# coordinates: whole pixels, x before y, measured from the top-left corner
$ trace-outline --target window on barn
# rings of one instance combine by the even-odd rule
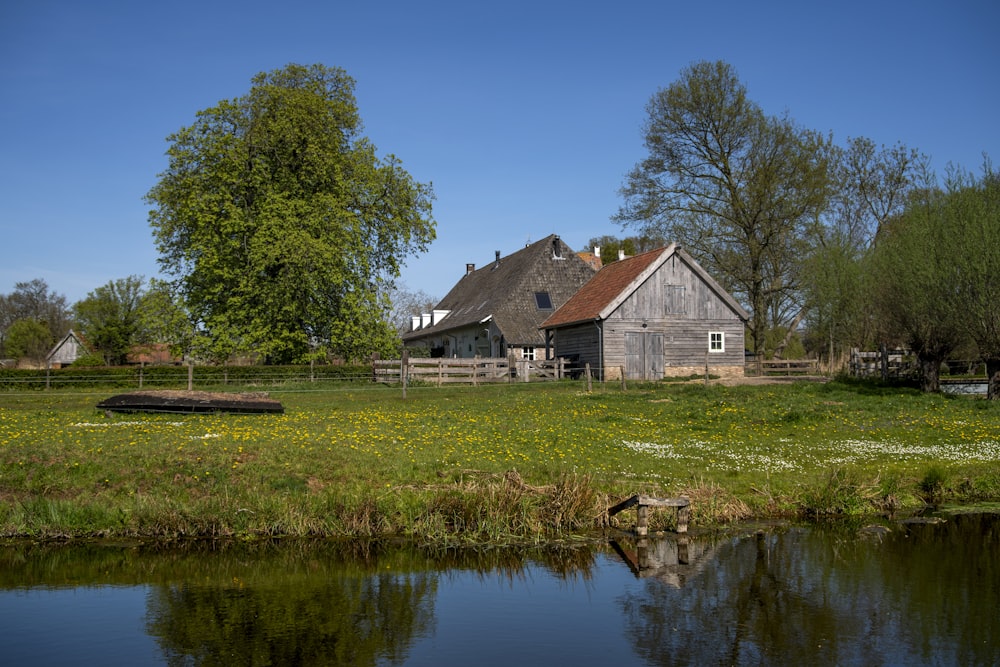
[[[553,308],[550,294],[546,291],[541,292],[535,292],[535,299],[538,310],[552,310]]]
[[[522,347],[522,359],[529,360],[535,360],[535,347]]]
[[[665,314],[686,314],[685,290],[685,286],[681,285],[673,285],[667,284],[664,289],[665,297]]]
[[[709,332],[709,352],[720,353],[725,352],[725,336],[724,332]]]

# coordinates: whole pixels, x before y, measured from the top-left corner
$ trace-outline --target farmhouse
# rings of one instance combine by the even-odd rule
[[[744,364],[744,326],[749,314],[678,245],[667,246],[606,265],[571,298],[542,323],[549,352],[572,360],[581,366],[588,363],[595,374],[602,379],[619,379],[623,370],[627,379],[654,380],[669,376],[679,377],[704,373],[707,364],[712,373],[723,377],[743,375]]]
[[[426,347],[432,357],[506,357],[510,355],[520,359],[544,359],[545,340],[538,326],[595,275],[595,269],[576,254],[556,235],[551,235],[503,258],[497,250],[495,261],[477,270],[474,264],[467,264],[465,274],[431,312],[412,317],[411,330],[401,337],[407,347]]]

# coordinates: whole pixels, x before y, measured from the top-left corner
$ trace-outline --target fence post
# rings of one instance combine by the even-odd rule
[[[585,365],[585,369],[587,388],[587,393],[592,393],[592,376],[591,372],[590,363],[586,361]]]
[[[377,384],[378,380],[378,365],[377,363],[380,359],[380,354],[377,352],[373,352],[371,357],[372,367],[372,382]]]
[[[193,360],[189,360],[188,365],[188,372],[187,385],[188,391],[193,391],[193,367],[194,365]]]
[[[627,388],[625,372],[625,366],[620,366],[621,389],[626,392]]]
[[[143,386],[144,363],[145,362],[140,363],[138,378],[138,387],[140,390]]]
[[[409,358],[408,351],[404,349],[401,356],[401,365],[400,376],[402,388],[402,398],[406,400],[407,394],[407,389]]]

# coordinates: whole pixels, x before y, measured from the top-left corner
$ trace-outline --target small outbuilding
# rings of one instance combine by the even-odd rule
[[[79,358],[92,352],[89,346],[82,336],[71,329],[53,348],[47,355],[46,360],[48,367],[53,368],[59,368],[70,365]]]
[[[568,358],[581,367],[589,363],[592,372],[602,379],[619,379],[623,371],[627,379],[648,380],[704,374],[707,366],[712,374],[724,377],[742,376],[744,371],[744,329],[750,314],[687,253],[674,243],[666,247],[647,252],[606,265],[564,304],[542,323],[549,356]]]

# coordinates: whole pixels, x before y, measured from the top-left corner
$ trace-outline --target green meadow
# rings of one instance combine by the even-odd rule
[[[115,391],[61,390],[0,394],[0,537],[29,538],[135,537],[139,538],[315,536],[348,537],[402,537],[431,542],[489,542],[536,541],[585,535],[609,526],[632,527],[632,511],[608,519],[606,508],[633,494],[692,498],[692,528],[748,519],[873,515],[912,511],[928,504],[1000,501],[1000,406],[980,398],[922,394],[909,389],[834,381],[739,387],[676,383],[587,388],[580,382],[453,387],[409,387],[405,399],[399,387],[305,384],[273,387],[270,393],[286,407],[283,415],[105,414],[94,406]],[[651,529],[670,529],[670,511],[651,512]]]

